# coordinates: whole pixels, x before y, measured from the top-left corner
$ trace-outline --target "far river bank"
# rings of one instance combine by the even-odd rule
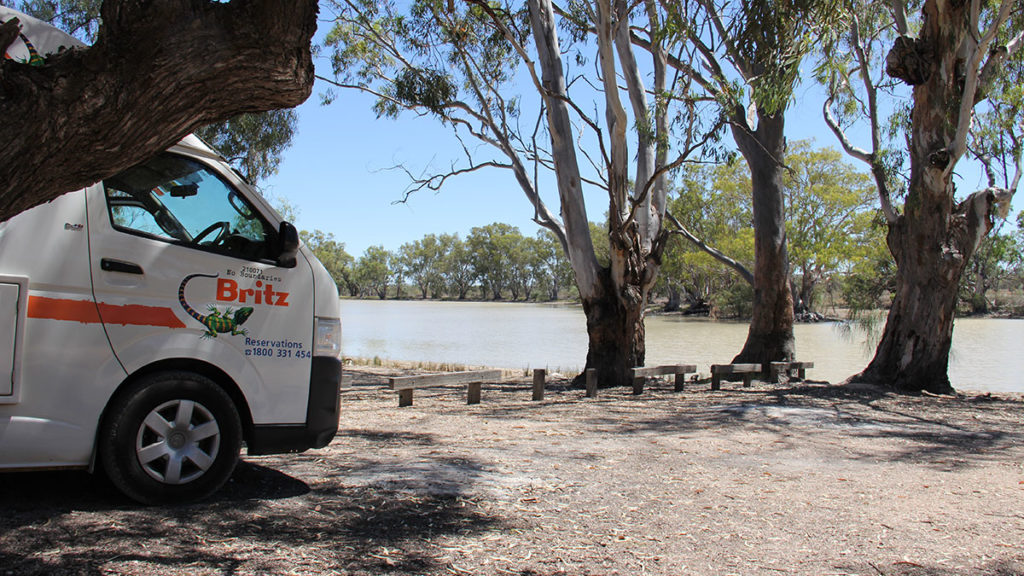
[[[398,361],[488,366],[517,370],[540,368],[566,373],[577,373],[585,361],[587,345],[585,317],[580,307],[567,304],[370,300],[342,300],[344,356]],[[1019,353],[1020,343],[1024,341],[1024,319],[964,318],[956,321],[949,375],[956,389],[963,391],[1024,393],[1024,356]],[[652,314],[647,320],[647,364],[692,363],[706,376],[710,364],[729,362],[742,346],[747,334],[747,322]],[[865,333],[834,322],[799,324],[794,328],[798,359],[816,362],[808,378],[837,383],[862,370],[870,360],[874,349]]]

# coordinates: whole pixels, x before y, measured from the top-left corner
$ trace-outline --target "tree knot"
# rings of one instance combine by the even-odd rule
[[[950,153],[948,149],[944,148],[929,154],[929,163],[932,167],[943,171],[948,165],[950,161]]]
[[[903,81],[909,85],[914,86],[922,84],[928,80],[930,73],[928,63],[922,52],[921,41],[908,36],[901,36],[896,39],[886,59],[886,71],[889,76]]]

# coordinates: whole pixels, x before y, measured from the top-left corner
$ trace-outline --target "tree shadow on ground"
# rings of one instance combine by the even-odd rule
[[[878,388],[807,383],[772,386],[763,384],[750,388],[731,388],[716,392],[690,387],[683,393],[674,393],[662,383],[647,387],[645,394],[634,396],[626,388],[603,390],[596,399],[562,397],[547,405],[520,402],[486,407],[487,418],[517,419],[546,412],[577,412],[571,417],[592,430],[612,434],[655,434],[698,435],[711,430],[773,433],[781,447],[840,436],[874,440],[878,451],[846,452],[850,457],[872,462],[882,456],[888,460],[930,465],[946,471],[984,461],[999,451],[1024,446],[1024,432],[1012,420],[1024,411],[1024,400],[986,396],[932,397],[897,395]]]
[[[474,502],[454,496],[422,496],[347,488],[326,487],[316,491],[306,507],[252,507],[224,500],[171,508],[125,509],[84,524],[70,515],[52,515],[45,521],[20,531],[17,541],[3,543],[0,562],[4,575],[107,574],[119,564],[129,564],[142,573],[208,573],[233,574],[243,564],[247,573],[321,572],[353,574],[419,574],[438,570],[444,564],[430,540],[441,535],[479,532],[501,524],[480,510]]]
[[[442,569],[448,563],[431,540],[451,534],[468,534],[503,527],[503,521],[486,513],[478,501],[463,495],[485,469],[475,461],[438,456],[414,462],[387,462],[374,453],[389,442],[433,445],[430,435],[382,433],[364,430],[343,430],[340,435],[356,447],[345,459],[325,461],[314,453],[287,456],[288,468],[309,472],[310,484],[266,466],[242,461],[227,486],[206,501],[179,506],[141,507],[126,500],[104,482],[83,472],[48,472],[0,475],[0,575],[106,574],[112,572],[178,574],[209,573],[273,573],[420,574]],[[361,474],[375,481],[353,485],[352,476]],[[315,474],[314,463],[332,470],[330,474]]]

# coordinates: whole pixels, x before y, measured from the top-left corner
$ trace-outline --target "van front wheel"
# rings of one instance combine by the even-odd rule
[[[241,421],[233,402],[223,389],[204,376],[189,372],[162,372],[143,377],[118,396],[108,409],[100,440],[100,457],[104,469],[114,485],[130,498],[145,504],[153,504],[200,499],[209,496],[228,480],[238,460],[242,437]]]

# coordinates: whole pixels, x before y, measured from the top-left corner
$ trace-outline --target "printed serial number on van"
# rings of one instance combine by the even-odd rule
[[[266,275],[262,269],[254,267],[243,266],[238,273],[239,276],[245,278],[262,280],[270,282],[281,282],[281,276]]]

